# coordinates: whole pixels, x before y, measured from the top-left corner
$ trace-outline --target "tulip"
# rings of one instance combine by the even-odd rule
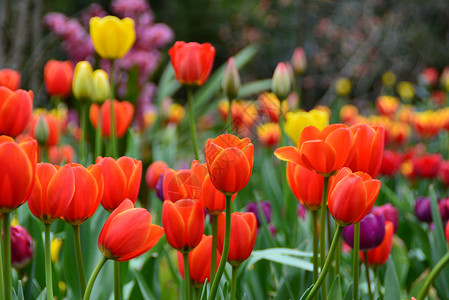
[[[156,185],[156,195],[160,200],[164,201],[163,188],[163,184],[164,174],[161,174],[161,175]]]
[[[281,62],[282,63],[278,63],[273,75],[272,80],[271,91],[275,94],[277,98],[281,100],[285,100],[288,96],[291,90],[292,84],[292,79],[290,75],[286,66],[286,64]]]
[[[37,140],[38,136],[42,143],[43,141],[45,146],[54,146],[59,144],[60,139],[63,125],[62,120],[53,114],[45,110],[41,111],[35,112],[30,121],[29,126],[29,131],[33,137]],[[43,122],[42,117],[45,122],[45,127],[42,123]],[[46,131],[45,134],[41,131]]]
[[[446,225],[445,232],[445,236],[448,243],[449,243],[449,221]]]
[[[355,153],[351,161],[346,165],[353,171],[359,171],[367,173],[372,177],[376,176],[380,168],[382,162],[384,145],[384,136],[385,138],[384,128],[380,126],[376,126],[372,127],[366,124],[357,124],[350,127],[355,137],[357,133],[357,140],[356,142]]]
[[[236,98],[241,85],[241,83],[240,76],[233,57],[230,57],[226,65],[225,70],[223,75],[222,86],[223,91],[227,98],[231,101]]]
[[[438,82],[439,78],[439,74],[437,69],[430,67],[426,68],[421,72],[421,73],[418,78],[419,82],[426,86],[433,87],[434,85],[435,87]]]
[[[379,113],[379,114],[391,117],[395,114],[400,104],[400,100],[396,97],[383,95],[383,96],[378,97],[376,100],[376,108]]]
[[[177,103],[172,103],[169,107],[167,117],[167,123],[177,125],[181,123],[184,118],[186,113],[185,110],[185,109],[181,104]]]
[[[265,218],[267,224],[271,222],[272,214],[272,207],[270,202],[268,201],[261,201],[260,204],[261,209],[263,213],[263,218]],[[254,214],[256,218],[257,224],[257,228],[261,227],[261,223],[259,213],[258,204],[254,202],[250,203],[248,203],[245,208],[246,212],[250,212]]]
[[[126,101],[120,102],[114,99],[113,106],[115,114],[115,122],[116,134],[119,139],[126,133],[128,129],[131,124],[134,114],[134,107],[130,102]],[[111,137],[110,114],[110,101],[108,98],[101,106],[100,110],[102,115],[101,118],[101,122],[102,136],[107,137]],[[94,128],[97,128],[98,120],[98,112],[99,108],[98,104],[95,103],[91,105],[89,114],[90,120]]]
[[[257,109],[253,102],[240,100],[233,100],[231,106],[231,111],[232,127],[234,127],[239,131],[247,130],[253,126],[257,120]],[[229,112],[229,103],[226,99],[219,102],[219,113],[223,120],[227,120]],[[231,127],[230,123],[228,127]]]
[[[130,50],[134,43],[136,38],[136,35],[134,27],[134,20],[130,18],[120,19],[114,16],[109,15],[102,18],[94,17],[90,19],[90,34],[95,50],[102,58],[111,60],[121,58]]]
[[[335,85],[335,89],[338,95],[342,97],[348,96],[351,91],[352,87],[351,81],[347,78],[340,78],[336,81]]]
[[[109,79],[107,74],[104,70],[100,69],[97,69],[99,70],[95,70],[92,74],[93,83],[92,100],[96,102],[101,103],[105,101],[106,99],[110,97],[110,88]]]
[[[279,112],[281,108],[281,103],[274,93],[263,92],[265,93],[260,94],[257,100],[258,104],[258,110],[261,116],[265,116],[269,118],[271,122],[279,122],[279,117],[280,113]],[[288,109],[288,105],[285,100],[282,104],[282,112],[284,116]]]
[[[343,123],[348,124],[352,124],[357,123],[357,119],[359,116],[359,112],[356,106],[348,104],[344,105],[343,105],[340,110],[340,121]]]
[[[37,157],[37,145],[36,141],[30,138],[23,139],[18,145],[12,138],[5,136],[0,136],[0,164],[2,168],[2,172],[0,172],[0,181],[2,184],[0,191],[0,213],[9,213],[24,203],[27,199],[33,186]]]
[[[32,213],[45,224],[50,224],[62,216],[69,205],[73,197],[75,189],[75,181],[72,169],[67,165],[62,167],[56,166],[46,163],[39,163],[36,167],[36,175],[33,188],[28,200],[28,205]]]
[[[224,194],[229,196],[236,193],[245,187],[249,180],[252,170],[254,158],[254,146],[248,138],[240,139],[232,134],[223,134],[214,139],[210,139],[207,141],[205,153],[210,178],[215,187]]]
[[[320,130],[324,129],[328,125],[329,121],[329,114],[320,110],[314,109],[308,112],[301,111],[293,112],[288,112],[286,115],[285,132],[294,144],[297,143],[300,136],[305,127],[310,126],[314,126]]]
[[[182,41],[177,41],[172,48],[170,48],[169,53],[176,78],[182,85],[195,86],[202,86],[208,78],[211,72],[215,56],[215,49],[210,43],[199,44],[195,42],[186,43]]]
[[[63,61],[51,60],[46,63],[44,70],[44,80],[46,89],[48,94],[56,97],[65,98],[70,95],[72,87],[73,67],[73,63],[70,61]]]
[[[412,162],[413,168],[412,177],[434,178],[438,175],[441,164],[443,160],[441,154],[437,153],[433,154],[427,154],[420,157],[412,157]]]
[[[16,70],[8,69],[4,69],[0,70],[0,86],[3,86],[8,88],[9,89],[14,91],[18,89],[20,85],[21,77],[20,73]]]
[[[11,259],[12,267],[19,269],[24,268],[31,259],[33,255],[34,249],[33,245],[33,241],[27,230],[23,227],[18,225],[16,226],[12,226],[10,230],[11,232]]]
[[[257,221],[255,216],[252,212],[246,213],[234,212],[231,216],[231,236],[229,254],[227,260],[232,266],[238,266],[250,256],[255,244],[257,232]],[[225,213],[223,213],[218,216],[218,248],[221,253],[224,244],[225,228]]]
[[[405,81],[402,81],[397,84],[397,91],[400,97],[406,101],[409,101],[414,98],[415,94],[415,90],[413,84],[409,82]]]
[[[373,207],[373,208],[371,212],[372,214],[377,215],[382,214],[384,217],[386,221],[390,221],[394,226],[394,232],[396,232],[399,225],[399,215],[398,210],[394,206],[389,203],[388,203],[381,206]]]
[[[210,214],[214,216],[224,211],[226,207],[226,202],[225,195],[216,189],[216,188],[210,179],[210,175],[207,175],[202,183],[201,189],[201,193],[199,199],[199,201],[204,209]],[[231,203],[235,198],[236,194],[234,194],[231,199]]]
[[[74,70],[72,86],[73,94],[76,99],[83,101],[87,101],[92,98],[93,90],[93,77],[92,73],[93,73],[92,67],[88,61],[82,61],[77,63]]]
[[[363,218],[360,222],[360,250],[365,251],[376,247],[380,245],[384,238],[385,234],[385,219],[383,215],[379,214],[375,215],[370,213]],[[346,243],[352,248],[354,244],[354,225],[350,225],[343,229],[342,235]]]
[[[380,172],[380,174],[388,176],[392,176],[396,174],[399,170],[401,166],[402,162],[402,155],[396,152],[389,150],[384,150],[382,161],[379,172]]]
[[[104,190],[101,203],[105,210],[111,212],[115,209],[126,199],[130,199],[134,204],[138,195],[141,181],[142,169],[142,162],[130,157],[123,156],[117,160],[109,157],[98,157],[96,163],[102,167],[102,170],[104,182]]]
[[[260,142],[263,146],[268,147],[268,148],[273,147],[279,144],[281,132],[280,133],[280,128],[278,123],[271,122],[271,123],[262,124],[257,127],[257,132],[258,138]]]
[[[195,160],[192,164],[191,169],[184,169],[176,171],[170,169],[166,170],[164,174],[163,187],[163,194],[165,198],[164,200],[169,200],[173,202],[183,199],[189,199],[198,200],[201,194],[201,190],[203,181],[207,173],[207,169],[205,165],[197,163],[199,162]]]
[[[60,251],[62,247],[62,240],[63,239],[54,237],[55,238],[52,238],[50,246],[50,252],[51,260],[54,264],[55,263],[59,262],[59,259]]]
[[[391,252],[392,247],[392,243],[394,232],[394,227],[392,223],[386,220],[385,225],[385,235],[381,244],[375,248],[367,251],[368,264],[374,268],[377,268],[385,264]],[[363,255],[361,255],[362,262],[365,260]]]
[[[189,261],[189,267],[190,279],[193,284],[193,288],[199,288],[203,287],[205,281],[210,281],[210,273],[212,241],[212,236],[207,236],[203,235],[200,244],[188,253]],[[178,251],[177,255],[178,265],[178,269],[183,279],[184,277],[184,261],[182,253]],[[220,260],[221,256],[217,249],[216,256],[216,263],[217,267]]]
[[[287,162],[287,167],[286,171],[287,175],[287,181],[290,188],[293,193],[299,202],[307,208],[313,211],[317,210],[321,207],[324,178],[323,176],[312,171],[300,165],[293,162]]]
[[[63,145],[59,146],[52,146],[48,148],[48,152],[49,162],[52,164],[59,165],[63,163],[70,163],[74,161],[75,161],[75,152],[74,148],[70,145]]]
[[[294,147],[290,146],[278,148],[274,153],[279,159],[286,161],[291,161],[302,165],[326,177],[331,176],[338,171],[352,159],[354,154],[357,138],[353,133],[350,128],[343,124],[332,124],[327,126],[321,131],[317,128],[313,126],[306,127],[302,132],[298,142],[298,147]]]
[[[166,162],[162,161],[154,161],[148,168],[146,172],[146,176],[145,177],[146,183],[149,189],[151,189],[155,190],[158,182],[161,176],[168,168],[168,166]]]
[[[332,178],[330,183],[328,197],[328,206],[331,214],[340,226],[346,226],[360,222],[369,212],[373,206],[380,190],[381,181],[373,179],[366,173],[360,172],[352,173],[350,169],[344,168]]]
[[[431,201],[430,197],[418,197],[416,200],[414,209],[416,217],[422,222],[429,223],[433,222],[432,221],[431,205]]]
[[[388,71],[384,73],[383,73],[382,77],[382,81],[384,85],[391,87],[396,83],[396,76],[392,71]]]
[[[33,92],[29,91],[19,90],[13,91],[4,86],[0,86],[0,134],[4,134],[12,137],[16,137],[23,132],[26,128],[30,119],[33,105]]]
[[[445,224],[449,219],[449,198],[439,199],[438,205],[441,217],[443,224]]]
[[[37,120],[36,125],[33,132],[33,135],[36,140],[40,146],[44,146],[47,143],[49,130],[48,125],[43,115],[40,115]]]
[[[162,222],[166,235],[167,242],[175,249],[183,253],[187,253],[198,245],[201,240],[204,228],[204,215],[203,210],[199,202],[196,202],[190,199],[182,199],[174,203],[168,200],[164,201],[162,212]]]
[[[293,67],[293,69],[297,75],[302,75],[305,71],[307,68],[307,60],[305,52],[303,48],[301,47],[297,47],[294,51],[291,58],[291,63]]]

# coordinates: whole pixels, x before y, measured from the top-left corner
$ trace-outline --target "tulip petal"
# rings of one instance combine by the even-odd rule
[[[329,144],[323,141],[319,140],[311,140],[303,143],[301,147],[301,153],[302,165],[303,165],[321,174],[328,174],[336,171],[335,167],[336,157],[336,153],[333,147]]]
[[[284,161],[288,161],[293,162],[297,164],[301,164],[302,163],[301,158],[301,154],[300,150],[296,147],[290,146],[284,146],[286,147],[281,147],[275,150],[274,155],[279,159]]]
[[[308,126],[304,128],[298,140],[298,148],[301,148],[301,146],[304,142],[312,140],[318,140],[320,135],[320,131],[317,127],[313,126]]]
[[[329,134],[324,141],[332,146],[335,151],[335,156],[336,160],[335,161],[334,170],[338,170],[342,168],[350,158],[349,159],[349,154],[351,154],[353,142],[353,138],[352,133],[350,129],[346,127],[340,127],[329,133]]]

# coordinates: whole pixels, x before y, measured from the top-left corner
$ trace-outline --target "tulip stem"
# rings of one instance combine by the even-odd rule
[[[235,300],[236,295],[237,277],[238,266],[233,266],[232,269],[232,273],[231,290],[231,300]]]
[[[84,294],[86,286],[86,281],[84,268],[81,247],[80,230],[80,226],[78,225],[74,225],[72,226],[74,233],[74,237],[75,249],[77,268],[80,285],[82,296],[84,296]]]
[[[318,214],[317,210],[314,210],[310,213],[312,213],[312,228],[313,248],[313,281],[315,284],[318,278],[318,231],[317,226],[318,218],[317,214]]]
[[[4,290],[5,292],[4,285],[4,277],[3,260],[3,244],[4,244],[1,237],[0,238],[0,300],[3,300],[5,296],[4,295]],[[0,224],[0,229],[1,227],[1,222]]]
[[[219,284],[226,265],[229,252],[231,232],[231,195],[226,195],[226,208],[225,231],[225,235],[223,248],[222,255],[218,269],[216,275],[212,284],[210,293],[208,299],[211,300],[215,299]]]
[[[119,158],[118,157],[118,151],[117,140],[115,124],[115,113],[114,109],[115,89],[113,73],[114,71],[114,59],[110,59],[110,97],[111,95],[110,104],[110,123],[111,137],[112,157],[115,159]]]
[[[192,139],[193,147],[196,160],[200,161],[199,160],[199,155],[196,136],[193,108],[193,91],[191,87],[187,87],[188,99],[189,111],[190,119],[191,137]]]
[[[429,274],[426,279],[423,286],[422,287],[417,299],[419,300],[423,300],[427,294],[430,286],[436,278],[437,276],[449,262],[449,252],[445,254],[435,266]]]
[[[353,299],[357,300],[359,299],[358,295],[359,285],[359,258],[360,238],[360,222],[355,224],[354,225],[353,256]]]
[[[211,284],[214,280],[216,270],[216,266],[217,246],[217,241],[218,221],[218,215],[214,215],[212,220],[212,246],[211,251],[212,251],[211,256],[211,260],[210,279]]]
[[[232,103],[233,99],[229,99],[229,102],[228,113],[226,121],[226,129],[227,133],[232,133]]]
[[[121,295],[120,276],[120,262],[118,261],[114,261],[114,298],[115,300],[119,300],[121,299]]]
[[[51,224],[44,224],[45,228],[45,266],[46,282],[47,296],[47,300],[53,300],[53,296],[52,275],[52,271],[51,256],[50,229]]]
[[[376,269],[375,268],[374,273],[377,289],[378,295],[378,299],[383,299],[382,292],[381,282],[380,280],[379,271],[380,270]]]
[[[86,143],[87,123],[87,111],[88,105],[87,101],[81,101],[81,114],[80,119],[81,123],[81,127],[80,148],[80,158],[81,164],[85,164],[87,163],[86,158]]]
[[[94,162],[97,157],[102,155],[102,138],[101,134],[102,128],[102,116],[101,107],[99,107],[98,112],[97,119],[96,138],[95,143],[96,141],[95,150],[95,155]]]
[[[107,258],[103,256],[102,257],[95,268],[90,278],[85,291],[84,295],[83,300],[89,300],[93,286],[99,272],[107,260]]]
[[[335,274],[336,276],[340,274],[340,269],[341,251],[341,240],[339,240],[338,243],[335,256],[336,274]],[[337,230],[339,225],[337,224],[335,224],[336,226],[335,230]]]
[[[312,299],[317,293],[320,288],[324,282],[326,278],[327,273],[332,263],[333,257],[335,255],[333,255],[337,247],[343,228],[342,226],[339,226],[335,232],[331,246],[329,250],[329,254],[326,259],[324,266],[321,271],[319,277],[317,281],[313,286],[311,290],[307,296],[306,300]]]
[[[364,259],[366,274],[366,280],[368,285],[368,289],[369,295],[370,300],[373,300],[373,294],[371,288],[370,273],[369,269],[368,256],[367,251],[363,251]]]
[[[12,284],[11,261],[11,251],[10,228],[10,212],[3,214],[3,263],[4,289],[5,287],[4,298],[6,300],[12,300]]]
[[[328,183],[329,179],[328,177],[324,177],[323,184],[322,201],[321,205],[320,224],[320,263],[321,269],[323,269],[325,261],[326,255],[326,240],[325,242],[326,234],[326,223],[327,211],[326,213],[327,207],[327,197]],[[325,300],[327,299],[326,281],[324,280],[323,284],[322,295],[322,299]]]
[[[184,254],[183,252],[184,270],[184,285],[185,293],[184,295],[186,300],[190,300],[190,278],[189,259],[189,252],[185,252]]]

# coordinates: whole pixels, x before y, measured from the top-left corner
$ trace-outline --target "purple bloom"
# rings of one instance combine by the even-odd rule
[[[393,223],[394,227],[394,232],[396,232],[399,224],[399,217],[398,210],[394,206],[389,203],[388,203],[381,206],[375,207],[372,208],[371,213],[376,215],[378,214],[382,214],[385,218],[385,220],[387,220]]]
[[[96,3],[92,3],[83,11],[81,17],[82,24],[88,27],[90,22],[91,17],[98,17],[102,18],[108,15],[102,6]]]
[[[135,47],[142,49],[148,49],[155,48],[159,49],[163,47],[169,43],[174,39],[174,34],[172,30],[168,25],[162,23],[158,23],[150,26],[146,25],[137,27],[136,30],[137,39],[136,42]]]
[[[438,204],[439,208],[439,209],[443,223],[443,224],[447,222],[449,219],[449,198],[443,198],[445,199],[441,199]]]
[[[360,250],[363,251],[371,249],[376,247],[381,244],[385,235],[385,217],[381,214],[377,215],[369,213],[365,218],[361,220],[360,225]],[[345,241],[349,246],[353,247],[354,233],[354,225],[351,225],[344,228],[342,234]]]
[[[303,204],[299,203],[298,202],[297,211],[297,215],[303,220],[305,220],[306,215],[307,211],[307,209]]]
[[[11,234],[11,262],[13,267],[17,269],[25,266],[30,260],[33,254],[33,241],[31,237],[25,228],[21,226],[13,226],[10,228]]]
[[[415,214],[418,219],[422,222],[430,223],[432,222],[431,205],[431,201],[430,197],[420,197],[416,199],[415,208]]]
[[[114,13],[123,18],[124,17],[129,17],[134,19],[136,17],[140,14],[147,12],[150,8],[148,3],[144,0],[116,0],[112,2],[111,6]]]
[[[261,201],[260,204],[262,210],[266,219],[267,223],[270,223],[271,219],[272,210],[271,203],[268,201]],[[247,212],[251,212],[255,214],[257,222],[257,227],[260,227],[261,224],[259,215],[259,211],[258,206],[256,202],[252,202],[254,203],[248,203],[246,206],[246,210]]]
[[[163,188],[163,182],[164,174],[161,174],[161,175],[156,185],[156,194],[158,198],[162,201],[164,201]]]

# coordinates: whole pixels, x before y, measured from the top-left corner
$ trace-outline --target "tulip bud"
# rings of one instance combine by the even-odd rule
[[[431,205],[431,201],[429,197],[420,197],[416,199],[415,208],[415,214],[418,219],[422,222],[430,223],[432,222]]]
[[[281,101],[287,98],[287,97],[290,92],[292,84],[290,75],[285,63],[279,63],[276,68],[272,78],[272,88],[271,86],[272,91]]]
[[[376,215],[369,213],[365,218],[360,221],[360,250],[364,251],[370,249],[374,248],[378,246],[382,243],[385,235],[385,219],[382,214]],[[346,243],[352,247],[353,247],[354,237],[354,225],[351,225],[344,228],[342,235]]]
[[[27,231],[24,227],[17,225],[19,226],[12,226],[10,230],[11,232],[11,263],[14,268],[18,269],[24,267],[30,260],[33,255],[33,241],[31,237]]]
[[[241,83],[240,76],[233,57],[230,57],[226,65],[226,66],[223,77],[222,84],[222,88],[224,92],[224,93],[228,99],[232,100],[236,98],[241,85]]]
[[[74,93],[75,98],[81,101],[90,100],[92,96],[93,92],[93,86],[92,67],[89,62],[85,61],[80,61],[82,62],[78,62],[75,68],[72,85],[73,95]]]
[[[96,70],[92,73],[93,81],[92,100],[96,102],[102,103],[103,102],[108,98],[109,98],[110,92],[110,86],[108,77],[107,73],[103,70],[101,69],[97,69],[99,70]]]
[[[301,47],[297,47],[294,51],[294,52],[291,59],[291,63],[293,67],[295,73],[299,75],[303,74],[307,68],[307,61],[305,52],[303,48]]]
[[[45,118],[44,115],[40,115],[35,128],[34,129],[34,136],[40,146],[44,146],[47,142],[49,133],[49,127]]]
[[[341,96],[347,96],[351,91],[352,86],[351,81],[347,78],[341,78],[339,79],[338,79],[335,85],[335,89],[338,95]]]
[[[385,218],[386,221],[391,221],[394,227],[394,232],[396,232],[399,224],[399,217],[398,210],[394,206],[389,203],[388,203],[381,206],[375,207],[374,206],[371,212],[371,213],[375,215],[382,214]]]

